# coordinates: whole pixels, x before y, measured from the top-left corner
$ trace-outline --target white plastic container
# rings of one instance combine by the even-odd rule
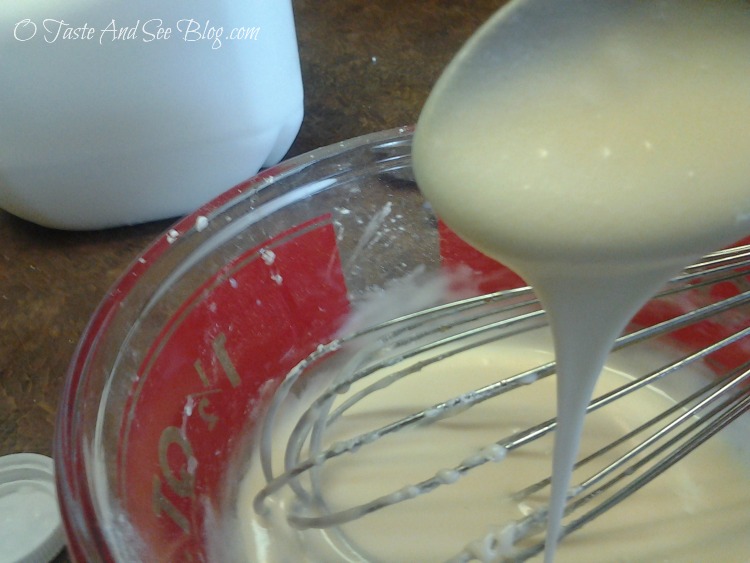
[[[90,229],[142,222],[184,214],[282,158],[298,132],[303,116],[302,87],[291,0],[155,0],[5,0],[0,6],[0,208],[42,225],[66,229]]]

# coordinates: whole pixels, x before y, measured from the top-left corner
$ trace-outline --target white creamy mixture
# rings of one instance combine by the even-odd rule
[[[474,37],[441,78],[423,111],[414,139],[414,169],[419,184],[439,215],[468,242],[515,269],[534,286],[550,316],[558,371],[556,394],[559,422],[555,446],[547,561],[553,560],[565,494],[579,447],[584,411],[614,338],[641,304],[667,279],[694,258],[750,233],[750,7],[744,2],[682,0],[602,2],[544,0],[529,7],[518,1],[495,17],[529,26],[506,26],[495,37],[487,26]],[[745,561],[749,550],[750,502],[747,477],[714,442],[682,462],[656,484],[561,545],[560,559],[699,560]],[[441,560],[460,550],[468,539],[486,535],[489,524],[503,525],[518,506],[501,502],[502,493],[549,471],[549,452],[545,449],[504,461],[502,479],[486,466],[467,477],[464,487],[448,486],[349,527],[364,550],[387,562]],[[550,404],[535,391],[502,408],[492,402],[469,411],[476,420],[440,429],[444,434],[399,445],[389,442],[383,463],[356,460],[365,477],[333,476],[330,503],[350,503],[359,493],[368,498],[390,470],[409,483],[421,462],[433,471],[441,465],[438,456],[485,434],[500,436],[508,423],[521,426]],[[330,537],[319,533],[299,537],[284,525],[285,499],[279,498],[268,527],[252,513],[252,468],[239,497],[251,552],[260,561],[332,560]],[[655,394],[653,402],[623,403],[616,416],[589,420],[581,449],[589,449],[591,434],[607,441],[611,426],[628,425],[645,412],[664,408]],[[435,369],[474,374],[484,365],[496,368],[542,353],[533,346],[520,352],[478,354]],[[486,57],[473,56],[471,49],[487,41],[493,46]],[[368,482],[365,492],[339,487],[339,483]],[[436,385],[424,383],[412,392],[420,396]],[[463,525],[469,532],[454,540],[453,532]],[[434,551],[417,556],[416,547]],[[409,402],[408,391],[397,398]]]
[[[551,435],[506,455],[505,459],[476,468],[455,483],[375,513],[337,529],[298,531],[288,525],[286,518],[293,509],[295,497],[288,487],[269,500],[270,515],[260,518],[252,508],[253,499],[265,483],[255,452],[238,494],[238,541],[250,563],[355,561],[412,562],[444,561],[487,533],[494,526],[501,529],[547,502],[549,490],[516,502],[508,496],[548,475],[552,440]],[[633,497],[567,539],[560,547],[559,560],[572,562],[689,560],[741,562],[750,554],[750,486],[750,468],[735,458],[723,440],[711,440]],[[321,487],[332,509],[352,506],[424,479],[521,428],[529,427],[554,416],[555,379],[545,379],[474,407],[434,425],[398,433],[325,465]],[[447,398],[552,360],[549,332],[540,330],[488,345],[438,363],[378,393],[352,410],[330,433],[331,442],[365,432]],[[672,402],[666,394],[650,389],[591,414],[583,443],[583,453],[589,453],[668,407]],[[598,383],[597,392],[608,390],[625,381],[631,371],[638,373],[665,360],[661,355],[620,352],[612,358]],[[283,465],[283,445],[304,407],[317,395],[313,389],[306,396],[289,398],[274,439],[276,467]],[[343,533],[356,547],[357,555],[347,548],[338,533]],[[578,479],[591,475],[593,467],[577,472]],[[224,560],[239,561],[238,555],[223,553]],[[701,377],[700,373],[685,373],[683,377]]]
[[[558,408],[560,423],[554,457],[555,493],[552,498],[547,561],[552,561],[565,495],[583,421],[583,411],[611,343],[634,312],[665,280],[700,255],[750,233],[750,20],[750,6],[745,2],[717,1],[601,2],[542,0],[527,6],[518,1],[495,17],[511,25],[481,29],[439,80],[419,120],[414,141],[414,169],[418,183],[440,216],[466,240],[514,269],[535,287],[551,317],[558,365]]]

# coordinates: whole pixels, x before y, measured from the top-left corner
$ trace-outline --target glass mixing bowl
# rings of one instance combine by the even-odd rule
[[[203,531],[220,508],[222,483],[252,421],[266,383],[281,376],[339,329],[353,302],[370,289],[413,274],[469,265],[476,279],[476,292],[523,285],[513,273],[469,248],[438,221],[416,187],[410,168],[411,128],[402,128],[350,140],[291,159],[232,189],[177,224],[152,244],[110,290],[91,320],[70,367],[59,414],[55,448],[57,483],[70,554],[76,561],[207,560]],[[653,323],[665,314],[664,302],[641,320]],[[695,291],[707,301],[717,297]]]

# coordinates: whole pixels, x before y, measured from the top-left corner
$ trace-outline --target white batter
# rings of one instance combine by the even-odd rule
[[[575,562],[638,561],[746,561],[750,548],[750,486],[750,468],[736,460],[724,442],[713,439],[617,508],[576,533],[560,545],[559,560]],[[552,438],[547,437],[507,455],[502,461],[477,468],[455,483],[365,517],[341,528],[366,560],[394,563],[444,561],[487,533],[492,525],[499,529],[547,501],[549,491],[516,503],[508,495],[548,475]],[[527,427],[554,416],[555,381],[551,377],[475,407],[431,427],[402,432],[325,465],[322,488],[331,507],[348,507],[428,477],[522,427]],[[331,442],[369,430],[426,406],[551,360],[550,338],[545,330],[493,344],[441,362],[382,391],[350,412],[330,433]],[[299,532],[287,524],[286,517],[293,509],[294,496],[288,488],[273,497],[269,518],[260,518],[252,509],[253,498],[265,483],[254,453],[238,497],[239,536],[249,563],[362,561],[339,544],[336,530]],[[672,404],[666,395],[648,390],[591,415],[582,450],[587,454]],[[609,389],[628,378],[627,371],[642,372],[649,363],[662,364],[665,358],[641,353],[615,356],[599,382],[598,391]],[[306,396],[289,399],[273,443],[287,444],[287,433],[306,404],[317,394],[313,391]],[[275,466],[283,464],[282,447],[276,449]],[[593,469],[578,472],[578,478],[589,476]],[[239,560],[224,553],[225,560]]]
[[[745,2],[683,0],[602,2],[544,0],[529,8],[518,1],[496,17],[532,23],[506,29],[495,38],[484,28],[443,75],[421,114],[414,142],[414,169],[420,186],[441,217],[466,240],[515,269],[535,287],[551,317],[558,366],[557,409],[560,422],[554,449],[554,483],[546,560],[552,561],[564,498],[579,445],[584,410],[613,340],[637,308],[668,278],[693,259],[750,232],[750,12]],[[657,487],[626,501],[629,508],[591,526],[561,546],[560,559],[578,560],[747,560],[750,520],[748,476],[715,442],[679,464]],[[385,561],[426,561],[447,558],[492,523],[503,524],[518,506],[503,503],[487,491],[517,484],[506,482],[506,475],[521,475],[523,484],[549,470],[548,449],[515,460],[508,458],[501,478],[482,469],[466,479],[468,485],[444,487],[408,503],[407,513],[385,510],[351,530],[364,549]],[[501,434],[508,419],[521,427],[524,417],[550,406],[533,385],[531,395],[502,408],[493,402],[470,412],[477,420],[439,430],[446,434],[401,444],[389,444],[382,465],[358,459],[357,467],[373,471],[364,477],[342,477],[326,489],[348,506],[359,493],[370,499],[374,491],[341,490],[337,484],[362,480],[376,488],[388,467],[406,481],[422,460],[434,471],[441,463],[433,457],[486,433]],[[260,522],[250,508],[254,476],[250,470],[239,501],[251,556],[259,561],[333,560],[328,537],[317,533],[300,538],[284,525],[285,499],[281,497],[270,521]],[[438,368],[473,373],[546,352],[523,350],[513,354],[489,352]],[[664,408],[656,397],[652,404],[623,405],[618,416],[590,422],[590,431],[608,440],[610,425],[629,424],[645,411]],[[493,45],[489,58],[474,58],[471,49],[487,40]],[[431,382],[413,392],[421,395],[436,386]],[[469,533],[452,536],[465,522]],[[590,448],[588,434],[581,448]],[[397,397],[409,401],[406,390]]]
[[[665,280],[700,255],[750,233],[750,46],[750,11],[746,2],[686,0],[601,2],[541,0],[529,7],[518,1],[495,17],[510,23],[495,34],[489,26],[479,31],[440,79],[420,118],[414,139],[414,168],[418,183],[440,216],[467,241],[513,268],[535,287],[552,319],[559,373],[558,404],[560,427],[554,456],[555,494],[552,501],[547,560],[552,561],[565,494],[583,420],[582,414],[611,343],[635,311]]]

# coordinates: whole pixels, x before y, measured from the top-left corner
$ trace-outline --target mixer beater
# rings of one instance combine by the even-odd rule
[[[321,346],[287,375],[275,392],[259,428],[259,460],[267,485],[255,495],[254,508],[262,516],[273,494],[287,487],[294,491],[295,503],[285,516],[290,525],[298,529],[319,528],[333,530],[347,543],[343,525],[455,483],[478,467],[520,454],[530,444],[555,431],[554,416],[522,429],[514,429],[494,442],[475,449],[448,467],[346,507],[328,500],[327,468],[335,459],[347,456],[354,459],[364,450],[394,434],[445,423],[471,408],[523,388],[533,389],[541,380],[554,380],[555,362],[551,360],[396,417],[393,421],[344,438],[328,438],[334,428],[347,425],[346,416],[355,406],[431,366],[481,346],[546,329],[546,316],[530,287],[452,301],[351,332]],[[669,387],[674,405],[581,458],[576,469],[586,473],[569,491],[563,538],[623,501],[750,409],[750,317],[747,313],[750,302],[750,246],[739,246],[709,255],[674,279],[637,315],[628,331],[618,339],[613,350],[651,348],[668,338],[677,353],[646,366],[641,374],[593,398],[586,415],[654,387]],[[451,561],[475,560],[477,550],[499,554],[498,559],[524,560],[544,550],[545,505],[529,501],[550,485],[550,478],[542,478],[512,493],[512,501],[534,507],[510,524],[502,523],[452,556]],[[282,468],[272,461],[276,432],[290,400],[298,396],[300,387],[316,387],[315,398],[302,412],[288,434]],[[698,386],[680,386],[681,373],[699,366],[710,375]]]

